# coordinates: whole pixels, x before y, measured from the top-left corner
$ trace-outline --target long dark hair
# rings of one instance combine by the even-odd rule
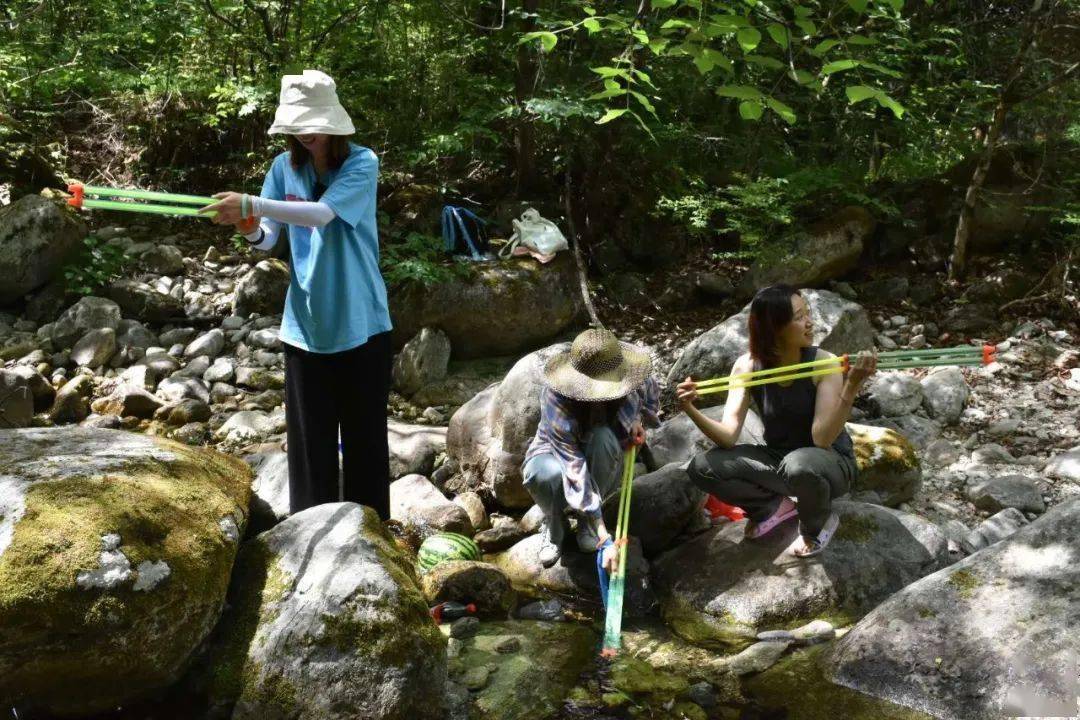
[[[750,349],[751,356],[765,367],[774,367],[779,361],[776,340],[778,332],[793,319],[791,298],[796,295],[802,296],[797,289],[787,284],[777,284],[759,290],[752,300],[748,322]]]
[[[339,135],[331,135],[328,144],[328,168],[335,170],[340,169],[351,152],[347,136]],[[311,153],[292,135],[286,135],[287,143],[290,154],[290,163],[294,169],[298,169],[311,161]]]

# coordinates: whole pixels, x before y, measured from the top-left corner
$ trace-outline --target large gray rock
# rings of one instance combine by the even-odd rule
[[[235,701],[234,720],[284,720],[288,718],[415,720],[442,720],[446,674],[446,642],[430,618],[407,557],[397,547],[373,510],[351,503],[328,503],[299,512],[242,547],[229,592],[229,607],[209,654],[209,694],[220,706]]]
[[[140,255],[140,260],[150,272],[162,275],[174,275],[183,274],[185,269],[183,252],[177,247],[172,245],[153,244]]]
[[[391,518],[424,528],[460,533],[469,536],[473,535],[473,528],[468,514],[464,509],[447,498],[423,475],[408,475],[393,482],[390,486],[390,506]]]
[[[156,411],[164,405],[163,401],[143,388],[138,386],[123,383],[114,388],[109,396],[95,400],[92,404],[92,408],[96,413],[104,415],[114,415],[122,417],[131,416],[147,419],[153,417]]]
[[[798,287],[817,286],[844,275],[855,268],[863,251],[864,245],[870,238],[877,224],[869,212],[860,207],[850,206],[840,210],[832,216],[813,225],[807,232],[798,234],[794,239],[794,246],[789,253],[767,256],[755,262],[739,288],[746,297],[759,288],[782,282]]]
[[[283,308],[290,280],[289,267],[283,262],[276,259],[267,259],[261,261],[238,281],[234,290],[232,304],[232,314],[247,318],[250,314],[271,315],[281,313]]]
[[[1008,475],[989,479],[974,484],[968,488],[967,495],[976,508],[994,513],[1007,508],[1014,508],[1026,512],[1043,513],[1046,508],[1041,491],[1033,480],[1023,475]]]
[[[76,365],[94,368],[101,367],[111,359],[117,350],[116,333],[115,329],[105,328],[91,330],[81,337],[74,345],[71,350],[71,359]]]
[[[654,560],[652,575],[666,623],[679,635],[696,644],[714,647],[741,647],[752,643],[760,631],[786,628],[820,618],[841,625],[861,616],[890,594],[948,563],[947,540],[936,526],[920,517],[874,505],[839,500],[833,504],[841,519],[837,533],[823,555],[807,560],[794,557],[788,549],[798,536],[797,523],[790,520],[764,538],[750,541],[743,538],[745,521],[725,524],[693,539]]]
[[[712,449],[715,445],[693,422],[689,416],[684,413],[680,413],[660,424],[661,426],[647,431],[647,444],[658,466],[662,466],[672,463],[685,463],[698,454]],[[739,439],[739,444],[764,444],[764,429],[761,419],[751,407],[747,412]],[[714,420],[721,421],[723,414],[723,406],[719,405],[702,409],[703,414]]]
[[[971,554],[1004,540],[1014,534],[1027,524],[1027,519],[1021,511],[1015,508],[1007,508],[986,519],[977,527],[969,532],[961,542],[961,546],[966,553]]]
[[[289,516],[290,512],[289,478],[287,453],[282,451],[273,451],[253,454],[244,458],[256,474],[252,483],[252,494],[250,508],[250,526],[253,532],[261,532],[274,526]]]
[[[548,358],[569,348],[569,343],[560,343],[529,354],[517,362],[500,384],[490,386],[459,409],[451,418],[447,436],[447,454],[456,461],[470,488],[494,498],[497,503],[510,508],[528,508],[532,503],[531,497],[522,485],[521,467],[527,449],[538,427],[540,415],[539,398],[544,384],[542,372]]]
[[[0,606],[0,693],[6,707],[17,706],[21,716],[60,715],[84,717],[106,712],[174,685],[218,620],[246,516],[250,473],[243,463],[210,450],[191,448],[171,441],[123,431],[68,427],[0,432]]]
[[[580,319],[583,311],[583,302],[573,259],[570,253],[562,253],[546,266],[529,259],[480,264],[473,268],[473,275],[467,279],[456,279],[427,286],[409,285],[391,291],[390,309],[394,327],[395,346],[400,347],[425,327],[438,327],[449,337],[456,357],[462,359],[516,354],[534,349],[554,339]]]
[[[393,369],[393,378],[395,387],[407,395],[411,396],[426,385],[443,380],[446,376],[451,353],[451,344],[449,338],[441,330],[425,327],[413,338],[407,342],[395,359]]]
[[[155,323],[167,323],[184,317],[184,309],[182,304],[172,296],[158,291],[146,283],[126,278],[112,282],[107,291],[108,297],[118,304],[123,313],[129,317]]]
[[[634,479],[631,497],[630,520],[630,533],[641,541],[644,556],[651,558],[670,548],[675,540],[699,517],[706,498],[705,494],[692,483],[681,463],[671,463],[654,472],[642,475]],[[617,492],[604,503],[605,524],[612,529],[617,525],[619,497]]]
[[[1080,613],[1080,498],[1056,507],[1012,537],[904,588],[861,620],[836,646],[832,654],[828,671],[835,683],[912,708],[944,720],[996,720],[1005,716],[1063,717],[1076,715],[1076,660],[1080,655],[1080,636],[1076,632]]]
[[[421,588],[429,604],[433,606],[439,603],[449,601],[476,605],[478,615],[485,617],[505,618],[517,600],[509,580],[499,568],[484,562],[459,560],[451,560],[440,563],[423,574],[420,580]]]
[[[43,412],[48,410],[55,400],[56,390],[44,376],[33,368],[26,366],[19,365],[12,367],[9,371],[25,380],[32,396],[33,412]]]
[[[921,382],[923,393],[923,404],[931,417],[938,419],[948,425],[957,424],[967,402],[970,392],[962,372],[958,367],[945,367],[931,371]]]
[[[729,374],[736,359],[748,351],[749,341],[747,325],[750,305],[746,304],[742,311],[702,334],[688,344],[668,374],[668,384],[677,384],[689,376],[699,380]],[[830,291],[805,289],[800,291],[809,304],[814,327],[814,343],[833,353],[852,353],[873,347],[873,330],[866,312],[859,306]]]
[[[52,280],[77,251],[81,241],[87,234],[86,226],[77,216],[56,203],[36,195],[27,195],[0,210],[0,307],[9,304]]]
[[[388,438],[390,453],[390,463],[391,477],[396,479],[410,474],[417,474],[428,476],[432,473],[437,456],[446,450],[447,428],[419,425],[412,425],[389,420],[388,425]]]
[[[105,298],[86,296],[65,311],[51,327],[51,339],[57,348],[68,348],[89,331],[104,328],[116,330],[121,320],[120,307],[114,302]]]

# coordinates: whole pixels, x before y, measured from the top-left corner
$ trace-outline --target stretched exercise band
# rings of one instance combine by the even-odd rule
[[[67,190],[72,196],[67,200],[67,204],[78,209],[95,209],[165,215],[211,218],[217,215],[216,211],[201,212],[201,208],[219,201],[213,197],[94,186],[85,186],[80,183],[69,184]],[[250,213],[251,206],[247,195],[242,195],[241,216],[245,219],[236,226],[241,233],[250,233],[258,227],[258,219]],[[101,198],[125,198],[132,202],[109,199]],[[93,196],[98,199],[87,199],[87,195]],[[169,205],[159,203],[174,203]]]
[[[615,538],[615,544],[618,554],[618,563],[609,583],[606,605],[605,630],[601,656],[612,658],[621,646],[621,628],[625,585],[629,519],[630,513],[630,502],[637,449],[637,444],[631,444],[624,454],[624,463]]]
[[[846,354],[836,357],[772,368],[706,380],[697,383],[698,394],[703,395],[724,392],[734,388],[749,387],[822,375],[846,372],[851,368],[850,356]],[[978,346],[960,346],[951,348],[889,351],[878,354],[877,369],[890,370],[953,365],[962,366],[985,365],[996,361],[996,348],[992,345]]]

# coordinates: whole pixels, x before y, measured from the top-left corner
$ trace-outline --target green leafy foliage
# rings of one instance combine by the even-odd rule
[[[89,235],[83,239],[82,248],[73,261],[64,266],[62,273],[68,290],[79,295],[93,295],[113,281],[119,278],[128,262],[127,256],[120,247],[110,245],[93,235]]]
[[[410,232],[401,241],[388,243],[383,246],[380,258],[381,271],[387,283],[392,286],[408,283],[417,283],[426,286],[468,276],[470,272],[469,264],[453,261],[445,252],[442,239],[416,232]]]

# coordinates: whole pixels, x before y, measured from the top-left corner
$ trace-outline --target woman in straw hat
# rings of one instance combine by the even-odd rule
[[[831,501],[849,490],[856,474],[852,440],[844,427],[859,389],[875,370],[877,358],[863,352],[845,377],[835,374],[744,388],[736,387],[729,391],[721,422],[710,419],[692,404],[697,397],[696,384],[689,377],[677,387],[677,396],[684,411],[718,447],[694,457],[687,470],[693,483],[722,501],[743,508],[749,517],[745,537],[760,538],[782,523],[798,514],[801,535],[792,548],[794,556],[806,558],[821,553],[840,523]],[[813,345],[813,326],[808,303],[794,287],[781,284],[761,289],[752,300],[748,323],[750,351],[736,359],[731,375],[834,357]],[[752,396],[761,411],[765,430],[766,445],[737,444]]]
[[[569,351],[552,357],[543,371],[546,384],[540,397],[541,417],[536,435],[527,451],[523,467],[524,485],[544,513],[547,530],[539,560],[548,568],[559,560],[569,528],[566,513],[577,515],[577,547],[583,552],[603,551],[602,562],[609,572],[615,571],[616,553],[601,513],[602,500],[618,490],[622,467],[622,450],[631,440],[644,440],[644,425],[658,426],[659,387],[650,375],[651,363],[647,351],[618,340],[609,330],[591,328],[578,335]]]
[[[274,159],[258,196],[232,192],[217,193],[218,202],[204,209],[217,211],[214,223],[236,225],[255,249],[272,250],[282,226],[287,226],[291,257],[290,278],[280,330],[285,352],[287,430],[291,512],[339,499],[338,438],[340,433],[344,467],[344,499],[373,507],[385,520],[389,517],[389,459],[386,412],[392,356],[386,287],[379,269],[379,249],[376,222],[376,190],[379,162],[373,151],[346,140],[354,131],[352,121],[338,100],[334,81],[321,71],[305,70],[302,75],[285,75],[282,80],[279,105],[269,134],[284,134],[289,148]]]

